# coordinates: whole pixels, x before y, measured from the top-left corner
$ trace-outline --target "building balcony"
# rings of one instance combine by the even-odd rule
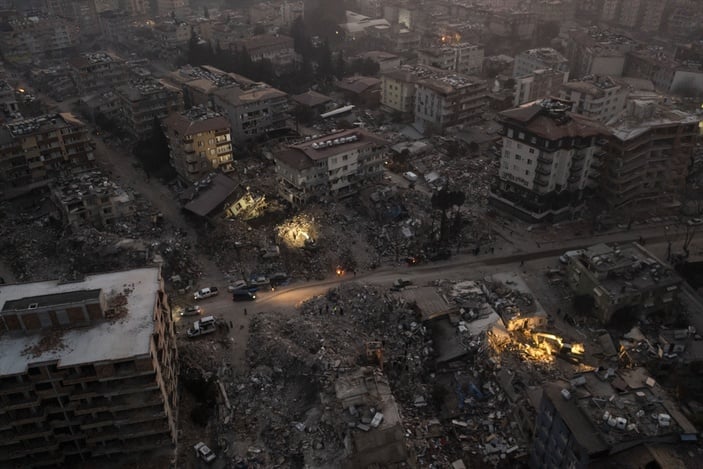
[[[23,397],[19,398],[7,399],[4,404],[4,410],[15,410],[35,407],[39,406],[40,398],[36,395],[27,397]]]
[[[552,172],[551,169],[542,165],[538,165],[535,170],[537,174],[546,176],[550,176]]]
[[[539,155],[537,159],[537,162],[541,164],[550,166],[553,164],[553,160],[552,158],[548,158],[543,155]]]
[[[547,187],[549,184],[549,182],[550,181],[539,178],[535,178],[534,180],[534,184],[541,187]]]

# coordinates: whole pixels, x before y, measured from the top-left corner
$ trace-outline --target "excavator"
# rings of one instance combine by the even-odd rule
[[[537,332],[532,332],[533,339],[538,346],[549,350],[551,354],[564,359],[569,362],[574,364],[578,364],[582,362],[584,351],[584,345],[576,343],[574,344],[564,343],[562,338],[551,333]]]

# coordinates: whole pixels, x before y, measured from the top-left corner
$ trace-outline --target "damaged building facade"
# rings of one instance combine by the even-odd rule
[[[153,131],[155,118],[162,119],[172,112],[181,110],[183,106],[183,97],[181,91],[160,81],[152,79],[131,80],[127,85],[117,88],[117,92],[121,110],[121,120],[126,130],[134,137],[139,140],[149,137]]]
[[[170,162],[181,179],[189,183],[197,182],[213,170],[218,168],[224,172],[233,172],[233,158],[232,141],[229,122],[220,114],[201,106],[197,106],[183,112],[171,114],[161,122],[169,142]]]
[[[93,275],[79,282],[65,283],[51,281],[1,286],[0,293],[2,298],[0,347],[3,351],[0,364],[0,465],[20,465],[24,467],[65,466],[91,458],[152,450],[175,444],[177,437],[177,353],[173,323],[159,268],[144,268],[127,271]]]
[[[682,280],[672,269],[639,244],[633,243],[622,246],[613,246],[605,244],[598,244],[587,249],[579,255],[571,258],[568,265],[568,281],[571,288],[577,295],[589,295],[593,298],[597,316],[604,322],[609,321],[617,311],[632,309],[634,312],[649,313],[661,311],[671,312],[681,288]]]
[[[651,445],[669,444],[696,440],[696,429],[677,407],[664,390],[641,368],[636,369],[595,371],[574,376],[570,381],[560,381],[549,383],[543,386],[535,427],[535,435],[530,453],[529,466],[533,468],[555,469],[567,467],[577,469],[592,467],[596,464],[605,464],[609,467],[623,467],[625,461],[631,462],[633,451],[638,451]],[[670,467],[654,453],[652,457],[635,467]]]
[[[499,173],[496,184],[492,188],[489,200],[492,205],[532,222],[573,218],[583,208],[585,191],[592,183],[598,161],[599,149],[598,142],[605,134],[605,129],[598,123],[568,111],[569,103],[552,99],[546,99],[500,113],[502,127],[501,133],[503,142]]]
[[[94,167],[93,149],[88,130],[84,123],[68,112],[13,121],[0,128],[0,186],[5,196],[10,196],[48,185],[53,179]]]
[[[98,228],[105,228],[114,224],[117,219],[131,215],[135,211],[132,201],[128,194],[106,176],[96,170],[79,174],[69,180],[61,180],[51,186],[51,199],[58,210],[62,223],[75,229],[85,226],[92,226]]]
[[[619,120],[608,125],[610,136],[604,149],[609,157],[604,160],[600,182],[601,195],[611,209],[623,209],[628,211],[639,208],[650,208],[657,205],[661,208],[678,206],[682,197],[689,169],[699,136],[698,117],[676,109],[672,109],[651,100],[630,100],[624,114]]]
[[[296,205],[302,205],[313,198],[336,197],[346,197],[357,193],[359,187],[371,181],[378,181],[382,177],[384,157],[387,150],[387,142],[374,134],[358,129],[353,129],[330,134],[304,142],[288,146],[287,149],[274,154],[279,193],[285,199]]]

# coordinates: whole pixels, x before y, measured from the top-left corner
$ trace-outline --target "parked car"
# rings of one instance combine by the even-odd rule
[[[256,295],[252,292],[248,290],[244,289],[234,290],[232,293],[232,297],[233,301],[252,301],[256,299]]]
[[[277,272],[269,275],[269,280],[272,287],[280,286],[288,284],[290,280],[288,276],[285,272]]]
[[[269,285],[270,282],[269,278],[264,275],[255,275],[253,276],[252,276],[249,283],[252,285],[256,286]]]
[[[194,447],[196,454],[196,458],[200,459],[208,463],[213,462],[216,458],[216,454],[207,446],[202,442],[198,442]]]
[[[690,226],[697,226],[703,224],[703,219],[699,218],[692,218],[687,221],[687,224]]]
[[[406,171],[408,172],[403,173],[403,177],[407,180],[411,182],[416,182],[418,179],[418,175],[415,173],[410,171]]]
[[[219,292],[217,287],[206,287],[208,288],[203,288],[199,290],[194,294],[194,298],[195,300],[199,300],[211,297],[217,295]]]
[[[576,250],[568,251],[561,255],[559,258],[560,263],[564,264],[568,264],[570,259],[574,257],[577,257],[583,253],[584,253],[584,249],[580,249]]]
[[[182,316],[186,316],[199,315],[203,312],[201,306],[197,305],[191,305],[181,310],[180,315]]]
[[[399,291],[410,285],[412,285],[412,281],[406,279],[400,278],[395,280],[392,287],[391,288],[392,291]]]
[[[207,316],[195,322],[192,327],[187,330],[187,337],[192,338],[215,332],[217,327],[215,318],[212,316]]]

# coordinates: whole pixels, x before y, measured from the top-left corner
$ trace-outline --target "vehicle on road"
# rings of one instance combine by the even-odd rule
[[[216,331],[217,326],[215,318],[212,316],[207,316],[193,323],[193,326],[187,330],[187,337],[192,338],[212,333]]]
[[[264,275],[255,275],[250,278],[249,284],[255,286],[269,285],[270,281],[268,277]]]
[[[197,305],[191,305],[187,307],[182,309],[180,313],[181,316],[191,316],[198,315],[202,314],[202,310],[201,306]]]
[[[416,182],[418,179],[418,175],[415,173],[410,171],[406,171],[408,172],[403,173],[403,177],[407,180],[411,182]]]
[[[703,223],[703,219],[699,218],[692,218],[687,221],[687,224],[690,226],[695,226],[702,225]]]
[[[282,286],[288,284],[290,280],[288,274],[284,272],[276,272],[270,275],[269,274],[269,279],[271,287],[274,288],[278,286]]]
[[[256,299],[256,295],[252,292],[248,290],[244,289],[234,290],[232,293],[232,297],[233,301],[252,301]]]
[[[560,263],[564,264],[568,264],[570,259],[578,256],[584,253],[584,249],[577,249],[579,250],[574,250],[568,251],[561,255],[559,258]]]
[[[412,281],[411,281],[407,279],[400,278],[395,280],[392,287],[391,288],[392,291],[399,291],[403,289],[408,286],[412,285]]]
[[[207,446],[202,442],[198,442],[194,447],[196,454],[196,458],[200,459],[208,463],[213,462],[216,458],[216,454]]]
[[[208,288],[203,288],[199,290],[194,294],[194,298],[195,300],[199,300],[207,298],[214,296],[216,296],[219,292],[217,287],[206,287]]]

